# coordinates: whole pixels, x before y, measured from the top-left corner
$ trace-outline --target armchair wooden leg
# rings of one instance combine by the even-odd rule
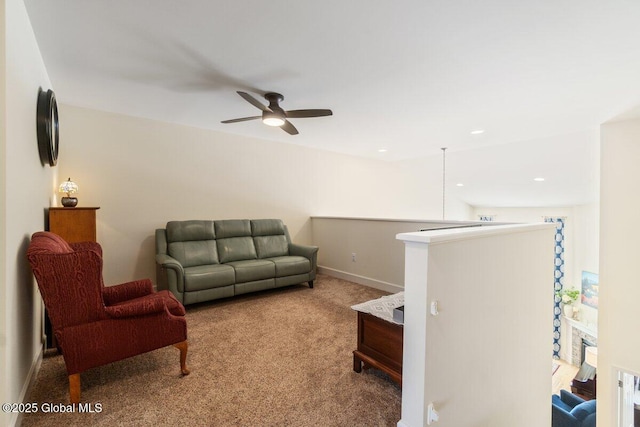
[[[186,340],[184,341],[173,345],[180,350],[180,359],[181,371],[183,375],[188,375],[190,372],[186,365],[186,360],[188,347],[188,343]]]
[[[80,401],[80,392],[81,388],[80,383],[80,374],[73,374],[68,376],[69,382],[70,403],[74,404],[78,404]]]

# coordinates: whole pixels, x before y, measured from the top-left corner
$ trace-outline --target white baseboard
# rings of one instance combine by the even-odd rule
[[[404,291],[404,287],[400,285],[390,283],[367,277],[358,275],[327,267],[322,266],[318,266],[318,273],[323,274],[349,281],[381,290],[392,293],[396,293]]]
[[[40,369],[42,363],[44,352],[44,342],[41,346],[39,351],[32,362],[31,367],[23,385],[19,398],[16,402],[21,402],[26,403],[25,401],[35,381],[36,376]],[[22,422],[22,418],[23,414],[14,412],[9,420],[9,426],[20,426]]]

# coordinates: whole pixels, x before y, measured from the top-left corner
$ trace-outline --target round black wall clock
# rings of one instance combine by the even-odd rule
[[[54,92],[50,88],[47,92],[40,90],[38,97],[37,108],[37,136],[40,158],[43,165],[48,163],[51,167],[57,164],[59,141],[59,126],[57,104]]]

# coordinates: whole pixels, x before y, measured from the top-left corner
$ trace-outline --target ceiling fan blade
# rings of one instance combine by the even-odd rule
[[[283,130],[291,135],[296,135],[299,133],[298,131],[292,123],[287,120],[285,120],[285,122],[281,127]]]
[[[265,106],[252,96],[249,94],[245,92],[241,91],[237,91],[238,94],[248,102],[255,106],[257,108],[263,111],[267,110],[267,107]]]
[[[233,119],[221,121],[221,123],[225,123],[225,124],[229,123],[233,123],[247,121],[252,120],[259,119],[262,117],[260,116],[250,116],[252,117],[248,117]]]
[[[294,110],[286,111],[287,118],[307,118],[327,116],[331,116],[333,112],[329,109],[305,109],[301,110]]]

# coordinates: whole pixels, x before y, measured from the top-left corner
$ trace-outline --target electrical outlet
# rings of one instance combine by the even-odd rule
[[[433,403],[428,404],[427,419],[427,425],[431,425],[439,420],[439,416],[438,412],[434,409]]]
[[[356,262],[356,253],[353,253],[351,254],[352,262]]]

